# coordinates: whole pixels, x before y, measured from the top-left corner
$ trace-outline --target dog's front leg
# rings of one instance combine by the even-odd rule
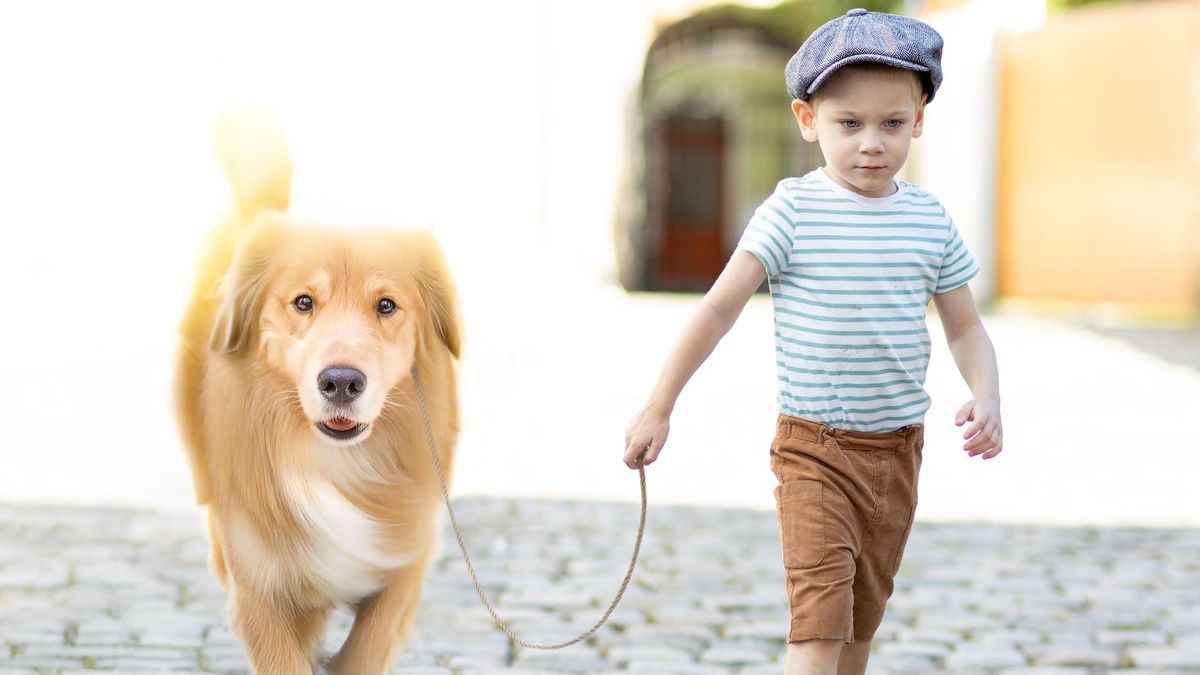
[[[325,610],[303,610],[282,606],[247,587],[238,585],[231,595],[231,622],[244,644],[253,672],[258,675],[312,675],[316,658],[316,649],[323,634],[327,615]]]
[[[208,515],[208,526],[211,551],[209,561],[211,570],[223,589],[228,589],[228,571],[223,549],[219,526],[219,519],[211,506]]]
[[[408,637],[418,608],[425,571],[429,558],[428,553],[420,559],[396,572],[387,586],[376,595],[365,600],[359,605],[351,632],[342,647],[329,663],[329,672],[334,675],[378,675],[390,669],[398,649]]]

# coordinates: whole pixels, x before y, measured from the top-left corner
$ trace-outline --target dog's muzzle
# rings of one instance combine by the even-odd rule
[[[318,375],[317,386],[320,393],[327,403],[337,407],[350,406],[365,390],[367,381],[365,375],[359,370],[352,367],[339,365],[326,368]],[[355,438],[368,427],[348,417],[336,416],[317,423],[318,429],[327,436],[336,440],[349,440]]]

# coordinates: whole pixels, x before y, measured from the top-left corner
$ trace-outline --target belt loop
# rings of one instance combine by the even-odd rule
[[[818,444],[824,444],[828,440],[830,427],[827,425],[822,423],[818,423],[817,427],[818,431]]]
[[[917,440],[923,428],[921,425],[911,425],[906,428],[905,447],[905,451],[912,452],[916,450]]]

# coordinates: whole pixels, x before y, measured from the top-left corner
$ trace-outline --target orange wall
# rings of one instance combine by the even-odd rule
[[[1194,314],[1200,303],[1200,2],[1192,0],[1106,6],[1053,15],[1044,28],[1032,33],[1003,35],[999,45],[1000,72],[998,226],[999,294],[1011,298],[1151,305]]]

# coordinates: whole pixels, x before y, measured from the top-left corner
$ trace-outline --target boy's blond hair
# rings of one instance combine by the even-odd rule
[[[815,110],[820,100],[836,83],[852,74],[861,74],[883,79],[908,80],[912,83],[915,100],[919,106],[926,100],[927,96],[924,82],[920,73],[910,70],[870,61],[863,61],[845,65],[832,75],[809,97],[809,103]]]

